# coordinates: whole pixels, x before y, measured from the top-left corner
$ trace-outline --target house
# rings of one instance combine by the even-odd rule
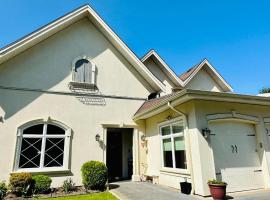
[[[84,162],[91,160],[100,160],[108,165],[110,181],[129,179],[139,182],[144,174],[161,184],[179,189],[179,183],[187,181],[192,184],[192,193],[204,196],[209,195],[207,184],[208,179],[216,178],[227,182],[229,192],[266,188],[270,188],[270,133],[270,97],[265,97],[235,94],[232,88],[210,63],[206,58],[180,76],[176,75],[161,57],[153,49],[140,60],[89,5],[79,8],[5,47],[0,49],[0,180],[7,180],[10,174],[16,172],[25,172],[47,174],[52,177],[54,186],[60,186],[67,177],[71,177],[77,185],[81,184],[81,167]]]

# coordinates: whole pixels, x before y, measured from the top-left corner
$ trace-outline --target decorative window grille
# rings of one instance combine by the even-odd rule
[[[19,130],[18,139],[17,156],[15,170],[18,171],[36,171],[49,170],[68,169],[69,150],[71,130],[52,123],[35,123]]]

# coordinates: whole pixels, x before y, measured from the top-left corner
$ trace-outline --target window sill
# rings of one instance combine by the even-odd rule
[[[164,167],[160,169],[160,173],[169,174],[177,176],[185,175],[186,176],[190,176],[190,172],[186,169],[180,169],[168,168]]]
[[[98,89],[96,85],[94,84],[82,82],[70,82],[69,85],[70,89],[75,89],[80,88],[87,89],[96,90]]]
[[[37,174],[61,174],[59,173],[63,174],[67,174],[71,173],[71,170],[70,169],[60,168],[49,168],[45,169],[22,169],[14,170],[11,174],[15,173],[28,172],[26,173]]]

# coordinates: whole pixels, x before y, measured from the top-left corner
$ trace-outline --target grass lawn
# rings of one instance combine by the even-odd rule
[[[116,200],[118,199],[109,192],[102,192],[100,193],[90,194],[86,195],[70,196],[65,197],[53,198],[48,198],[45,200]]]

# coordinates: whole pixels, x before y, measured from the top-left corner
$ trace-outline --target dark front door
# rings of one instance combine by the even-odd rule
[[[107,154],[106,158],[108,170],[109,182],[113,181],[118,180],[122,177],[122,136],[121,132],[112,132],[108,131],[107,134]]]

